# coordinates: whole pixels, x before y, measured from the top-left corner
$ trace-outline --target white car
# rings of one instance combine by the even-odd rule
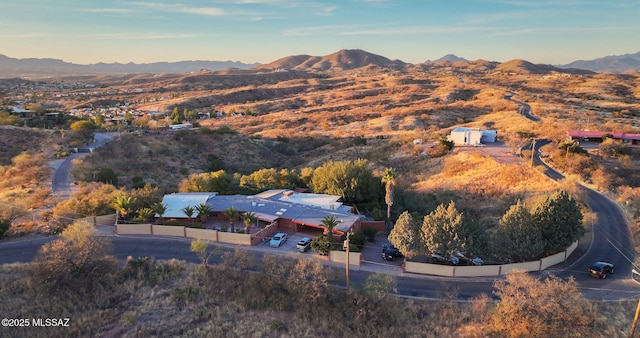
[[[279,247],[287,241],[287,234],[285,233],[276,233],[272,238],[269,243],[270,246],[273,247]]]

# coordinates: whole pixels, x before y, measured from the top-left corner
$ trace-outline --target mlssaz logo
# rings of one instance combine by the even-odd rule
[[[33,318],[32,321],[32,326],[47,327],[69,327],[69,318]]]

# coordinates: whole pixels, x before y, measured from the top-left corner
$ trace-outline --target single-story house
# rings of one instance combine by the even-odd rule
[[[456,127],[458,128],[453,129],[448,137],[450,141],[453,141],[455,145],[473,145],[483,143],[491,143],[496,142],[497,136],[497,131],[493,130],[481,130],[478,128]]]
[[[326,230],[321,221],[328,216],[334,216],[339,222],[334,229],[335,233],[341,234],[352,231],[361,231],[361,223],[364,217],[353,213],[353,208],[342,203],[339,196],[322,194],[302,193],[287,189],[273,189],[254,195],[219,195],[215,192],[199,193],[176,193],[165,195],[162,202],[168,206],[164,218],[185,218],[186,216],[181,210],[188,205],[195,206],[201,203],[206,203],[210,205],[213,219],[227,219],[223,212],[232,206],[241,213],[250,212],[255,214],[259,221],[269,223],[277,221],[280,228],[298,232],[305,227]]]
[[[603,141],[603,135],[611,135],[613,139],[620,140],[622,143],[635,146],[640,145],[640,134],[635,134],[620,132],[594,131],[582,130],[569,130],[568,133],[571,139],[580,141],[601,142]]]

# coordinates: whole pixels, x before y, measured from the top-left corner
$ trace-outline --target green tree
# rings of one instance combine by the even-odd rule
[[[489,336],[510,337],[586,337],[591,336],[601,320],[594,308],[582,295],[573,277],[566,281],[554,276],[550,276],[543,280],[539,280],[525,273],[510,274],[494,283],[495,295],[499,297],[500,301],[491,315],[485,334]]]
[[[423,242],[428,253],[439,252],[447,256],[454,255],[459,251],[464,251],[466,244],[463,240],[461,234],[464,230],[463,215],[457,210],[454,202],[450,202],[446,208],[441,204],[431,213],[425,216],[423,222],[421,229],[421,234]]]
[[[519,201],[517,204],[512,206],[503,216],[494,235],[493,246],[494,253],[501,258],[506,259],[512,262],[521,262],[539,259],[544,249],[544,242],[541,234],[536,226],[533,218],[529,210]]]
[[[386,168],[382,177],[381,182],[385,184],[385,202],[387,205],[387,222],[390,222],[391,216],[391,208],[393,204],[394,200],[394,192],[393,190],[396,183],[396,175],[393,168]]]
[[[179,187],[179,192],[217,192],[222,195],[230,194],[237,190],[237,186],[238,184],[232,175],[228,174],[223,170],[220,170],[215,172],[194,174],[191,175],[186,179],[182,181]]]
[[[195,211],[196,209],[198,217],[203,224],[206,223],[208,217],[212,210],[211,206],[207,203],[201,203],[195,206]]]
[[[224,210],[224,214],[228,217],[230,222],[231,232],[234,233],[235,231],[235,220],[237,219],[239,212],[235,207],[231,206],[230,207]]]
[[[118,211],[122,219],[126,219],[131,210],[132,202],[132,197],[124,192],[119,192],[121,193],[116,194],[114,199],[111,205],[116,211]]]
[[[329,236],[333,236],[333,231],[334,229],[339,223],[338,219],[334,216],[325,216],[321,221],[321,225],[325,227],[326,231],[325,233]]]
[[[252,212],[244,212],[241,217],[243,222],[245,225],[245,233],[249,234],[251,225],[256,222],[257,218],[257,216]]]
[[[420,233],[421,225],[419,221],[415,219],[413,215],[407,211],[404,211],[398,218],[388,237],[389,241],[407,258],[410,259],[425,251],[424,246],[422,242]]]
[[[97,172],[95,173],[95,177],[94,181],[96,182],[100,182],[110,184],[117,186],[118,184],[118,176],[116,172],[111,168],[99,168]]]
[[[535,204],[531,212],[536,225],[540,232],[545,243],[544,254],[553,254],[564,250],[583,235],[585,231],[584,227],[582,223],[583,217],[582,213],[576,201],[564,190],[560,190],[551,195],[547,195]]]
[[[321,255],[326,256],[329,252],[335,248],[337,244],[335,240],[331,237],[325,234],[322,234],[312,240],[311,244],[311,248],[317,252]]]
[[[196,209],[192,206],[187,206],[181,209],[181,211],[187,216],[189,223],[192,223],[192,219],[196,211]]]
[[[93,134],[95,130],[97,127],[92,121],[86,120],[80,120],[82,121],[78,121],[71,123],[70,128],[71,130],[85,139],[89,139],[93,138]]]
[[[208,248],[208,243],[205,241],[201,239],[194,239],[191,243],[190,250],[198,255],[202,262],[203,266],[208,266],[208,261],[212,255],[212,253]]]
[[[438,142],[439,147],[442,152],[448,152],[453,148],[455,144],[454,141],[449,140],[445,137],[441,137]]]
[[[367,160],[359,159],[355,161],[330,161],[315,169],[312,176],[310,186],[315,193],[321,193],[341,196],[346,203],[355,203],[377,201],[380,195],[380,179],[373,176],[372,172],[367,167]]]
[[[154,214],[155,213],[153,209],[147,207],[145,208],[139,209],[137,212],[138,216],[138,220],[142,223],[147,222]]]
[[[271,189],[290,189],[299,186],[303,186],[304,183],[298,174],[293,170],[284,169],[278,170],[271,168],[266,169],[261,169],[240,178],[240,187],[245,189],[251,193],[255,193]]]
[[[170,116],[170,117],[172,124],[182,124],[185,119],[184,113],[177,107],[174,107],[174,108]]]
[[[588,152],[579,146],[579,145],[578,141],[574,140],[563,140],[558,146],[558,148],[565,151],[565,158],[569,153],[584,154],[588,154]]]
[[[158,215],[160,224],[162,224],[164,215],[167,211],[168,209],[168,205],[164,203],[160,202],[158,202],[153,205],[153,209],[157,215]]]

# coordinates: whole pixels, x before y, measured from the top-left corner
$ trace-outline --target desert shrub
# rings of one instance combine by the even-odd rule
[[[491,316],[487,330],[489,334],[505,337],[522,337],[526,336],[539,337],[583,337],[592,335],[595,328],[602,325],[593,307],[582,295],[573,277],[566,281],[551,275],[542,281],[523,273],[508,274],[506,279],[494,282],[495,294],[501,299]]]
[[[334,239],[329,236],[325,234],[321,234],[323,235],[319,236],[312,240],[311,244],[311,248],[316,251],[321,255],[328,255],[329,251],[333,250],[337,245]]]
[[[11,220],[9,219],[3,218],[1,219],[0,220],[0,238],[4,237],[5,234],[9,229],[11,225]]]
[[[371,242],[375,242],[375,237],[377,233],[377,230],[373,228],[365,228],[363,231],[363,233],[367,241]]]
[[[350,246],[350,251],[355,252],[360,252],[364,247],[365,241],[365,237],[364,233],[354,233],[349,236]],[[341,240],[346,240],[346,235],[342,235]]]
[[[105,276],[112,274],[117,270],[117,261],[111,254],[111,244],[108,238],[97,236],[94,226],[86,222],[75,222],[62,232],[59,239],[44,245],[39,251],[35,259],[30,275],[31,281],[30,285],[36,290],[41,292],[86,293],[92,292],[96,285],[104,281]]]

